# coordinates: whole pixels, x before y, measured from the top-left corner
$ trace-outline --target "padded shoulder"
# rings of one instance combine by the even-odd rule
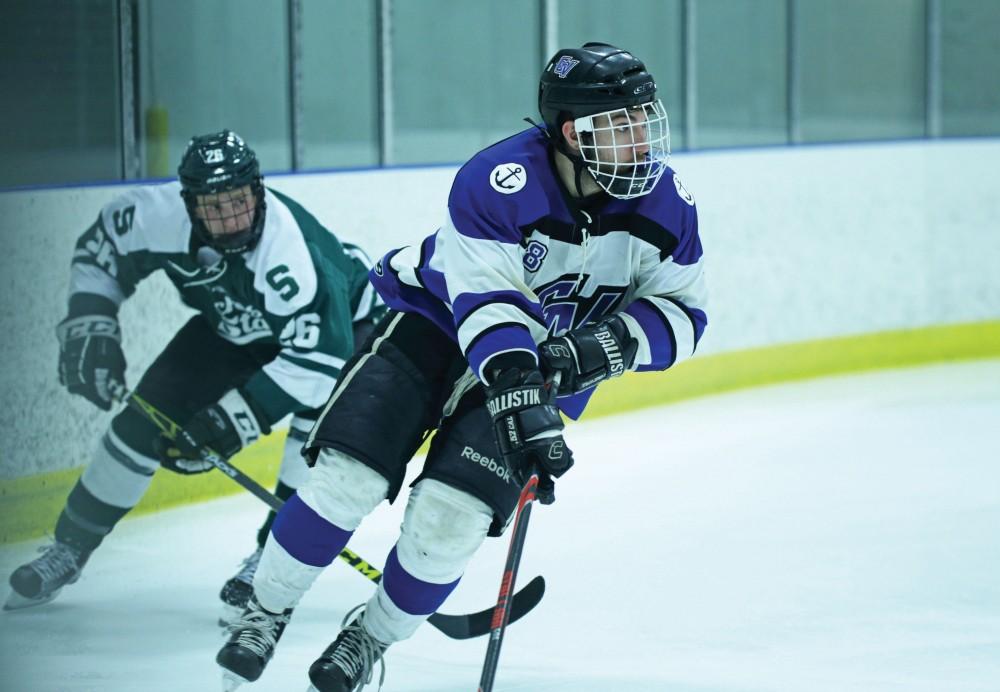
[[[132,252],[145,251],[156,253],[171,253],[186,252],[190,244],[191,226],[181,195],[179,181],[163,184],[138,186],[121,195],[102,209],[101,216],[104,228],[119,254],[128,254]]]
[[[288,207],[268,190],[265,198],[267,206],[265,225],[260,241],[254,250],[245,255],[246,264],[254,275],[254,288],[265,297],[265,310],[272,315],[289,316],[310,305],[315,298],[318,288],[317,271],[302,232]]]

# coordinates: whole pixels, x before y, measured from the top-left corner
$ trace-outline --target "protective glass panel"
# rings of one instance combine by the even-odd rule
[[[378,165],[378,139],[377,2],[332,3],[327,0],[301,0],[302,13],[301,90],[302,113],[300,123],[301,160],[298,165],[303,169]]]
[[[394,3],[392,19],[392,149],[389,156],[390,163],[462,162],[484,147],[530,126],[521,119],[527,116],[537,119],[537,86],[544,60],[539,49],[540,14],[536,0],[507,0],[501,3],[462,2],[454,0],[426,0]]]
[[[694,142],[699,148],[708,147],[785,143],[788,133],[787,102],[787,0],[700,0],[695,6],[695,107]]]
[[[942,135],[969,135],[1000,134],[1000,39],[1000,3],[995,0],[947,0],[941,3],[941,73],[942,95]]]
[[[229,0],[172,0],[168,2],[142,0],[138,6],[141,113],[145,177],[172,177],[190,137],[226,129],[234,130],[254,149],[265,171],[285,171],[291,166],[288,64],[288,23],[285,2]]]
[[[912,137],[924,136],[925,130],[925,0],[837,0],[799,0],[795,5],[796,50],[799,63],[799,86],[800,92],[799,131],[803,141],[828,141]]]
[[[0,116],[0,186],[116,180],[122,176],[121,129],[116,1],[108,0],[72,4],[59,0],[6,0],[0,22],[0,90],[4,103]]]

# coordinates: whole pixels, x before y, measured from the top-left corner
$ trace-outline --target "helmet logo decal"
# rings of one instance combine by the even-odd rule
[[[522,165],[513,163],[505,163],[495,167],[491,173],[490,178],[490,185],[497,191],[503,194],[512,194],[518,192],[525,186],[527,179],[526,170]]]
[[[553,70],[558,77],[562,79],[566,78],[568,74],[581,61],[565,55],[560,57],[553,67]]]
[[[223,150],[219,148],[214,148],[216,149],[200,150],[199,151],[203,160],[207,164],[219,163],[224,161],[224,157]]]
[[[656,87],[655,82],[650,81],[645,83],[638,86],[633,89],[633,95],[639,95],[645,93],[649,91],[655,91]]]

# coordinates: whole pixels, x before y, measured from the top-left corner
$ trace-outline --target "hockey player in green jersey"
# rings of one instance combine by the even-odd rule
[[[318,412],[329,397],[345,361],[370,329],[382,308],[367,278],[368,263],[359,249],[341,242],[298,203],[264,186],[256,154],[235,133],[224,131],[191,139],[181,161],[178,182],[137,187],[108,204],[78,240],[72,262],[68,315],[58,326],[60,382],[72,393],[82,395],[105,411],[117,405],[114,392],[125,390],[125,364],[117,311],[144,278],[162,269],[195,314],[176,334],[139,381],[135,392],[181,425],[184,431],[171,443],[141,414],[125,406],[113,419],[83,475],[72,490],[55,526],[55,541],[39,558],[18,568],[10,578],[12,590],[6,609],[37,605],[53,599],[64,585],[75,582],[88,558],[117,523],[140,500],[160,465],[181,474],[197,474],[214,468],[199,457],[199,449],[207,446],[228,458],[264,434],[288,414],[293,414],[275,494],[285,499],[304,481],[309,469],[298,452]],[[251,592],[250,584],[274,513],[258,532],[258,547],[219,594],[231,614],[241,612]]]

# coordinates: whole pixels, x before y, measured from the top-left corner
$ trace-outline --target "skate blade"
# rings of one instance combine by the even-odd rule
[[[250,682],[246,679],[230,671],[224,671],[222,678],[223,692],[235,692],[235,690],[243,684]]]
[[[59,594],[60,588],[43,597],[31,598],[23,596],[12,590],[3,606],[3,610],[10,611],[28,608],[44,604],[53,600]]]

